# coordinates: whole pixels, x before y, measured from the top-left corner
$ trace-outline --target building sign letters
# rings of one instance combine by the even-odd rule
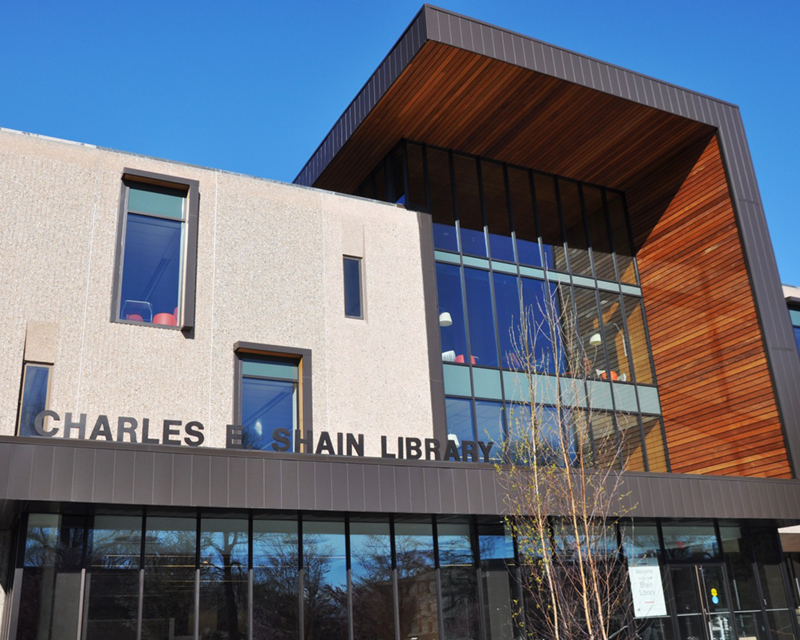
[[[145,418],[139,420],[128,416],[112,417],[102,414],[91,422],[83,412],[76,417],[67,411],[62,418],[56,411],[44,410],[35,417],[34,428],[38,436],[47,438],[60,437],[67,439],[198,447],[205,442],[205,426],[198,421],[165,420],[155,421]],[[380,457],[386,459],[491,462],[492,442],[461,440],[460,446],[451,440],[442,441],[431,438],[399,437],[393,438],[383,435],[380,439]],[[365,457],[365,435],[361,434],[300,431],[292,432],[285,428],[277,428],[272,433],[272,440],[266,451]],[[240,425],[227,425],[226,447],[230,449],[250,449],[244,427]]]

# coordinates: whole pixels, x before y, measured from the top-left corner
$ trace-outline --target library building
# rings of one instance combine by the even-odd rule
[[[607,558],[619,566],[643,569],[625,578],[631,613],[613,627],[619,639],[674,640],[784,640],[800,638],[800,367],[795,334],[800,332],[800,289],[782,289],[740,113],[737,106],[425,4],[290,184],[0,128],[0,262],[4,348],[0,353],[0,640],[516,640],[547,637],[526,625],[535,613],[504,470],[520,424],[552,434],[579,414],[585,450],[610,440],[620,445],[589,458],[621,487]],[[563,533],[556,508],[547,517],[554,550],[567,554],[580,542]]]

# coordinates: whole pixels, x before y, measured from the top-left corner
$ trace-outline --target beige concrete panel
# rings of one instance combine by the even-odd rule
[[[215,241],[214,312],[213,324],[214,352],[212,367],[214,380],[214,411],[212,422],[225,425],[233,419],[233,346],[238,341],[312,350],[313,374],[313,417],[315,429],[319,430],[326,420],[325,382],[319,368],[325,359],[325,298],[322,278],[323,256],[322,217],[320,211],[320,192],[267,181],[261,181],[228,174],[219,174],[219,183]]]
[[[25,361],[52,364],[56,362],[57,349],[58,345],[58,323],[54,322],[46,322],[28,321],[26,332],[24,357]]]
[[[415,213],[393,206],[339,195],[323,198],[325,213],[326,298],[329,309],[326,330],[328,349],[324,375],[328,382],[328,430],[347,431],[366,434],[367,455],[380,455],[380,435],[395,436],[432,437],[432,423],[418,226]],[[342,257],[353,229],[361,226],[364,230],[363,266],[367,314],[364,320],[344,318],[343,297]]]
[[[0,130],[0,271],[4,278],[0,308],[0,326],[4,327],[3,348],[0,352],[0,434],[7,435],[14,433],[23,351],[27,321],[58,322],[64,335],[80,333],[87,282],[86,257],[89,252],[92,234],[98,151],[92,147],[56,141]],[[59,352],[56,360],[64,365],[54,373],[52,395],[55,400],[72,390],[77,379],[79,354]]]
[[[112,293],[123,172],[125,167],[200,181],[199,247],[209,246],[213,227],[205,222],[214,218],[215,172],[153,159],[106,151],[102,153],[98,175],[98,212],[86,302],[86,317],[83,336],[74,336],[73,350],[81,352],[80,380],[74,396],[61,410],[86,413],[91,424],[100,413],[110,417],[129,416],[138,420],[149,419],[153,429],[165,419],[202,422],[208,435],[209,398],[210,324],[211,311],[207,304],[198,304],[197,329],[192,339],[174,328],[130,325],[110,321],[113,306]],[[207,289],[209,266],[199,261],[197,286],[199,300]]]

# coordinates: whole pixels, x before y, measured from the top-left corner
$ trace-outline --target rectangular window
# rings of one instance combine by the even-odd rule
[[[187,329],[194,325],[194,284],[196,269],[196,227],[198,200],[197,182],[125,170],[117,259],[114,320],[137,323],[176,327]]]
[[[359,258],[344,256],[343,261],[344,285],[344,298],[345,316],[352,318],[363,318],[362,293],[362,285],[361,268],[362,260]]]
[[[237,379],[235,419],[242,428],[241,443],[243,448],[272,451],[294,451],[294,431],[311,430],[310,410],[310,351],[288,349],[266,345],[257,345],[237,343]]]
[[[31,363],[24,363],[23,378],[18,417],[18,427],[17,432],[19,436],[38,436],[34,424],[36,416],[48,407],[51,372],[52,367],[50,365]]]

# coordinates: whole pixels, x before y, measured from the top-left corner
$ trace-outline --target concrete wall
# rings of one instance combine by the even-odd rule
[[[4,274],[0,310],[4,350],[0,351],[0,435],[14,434],[26,335],[31,349],[55,352],[50,407],[60,413],[88,414],[89,429],[98,415],[144,417],[157,424],[164,419],[203,422],[208,446],[225,447],[225,425],[233,421],[234,342],[243,341],[313,350],[313,430],[364,432],[368,455],[378,454],[379,434],[431,437],[432,422],[418,226],[415,214],[394,206],[275,182],[0,130],[0,273]],[[115,249],[123,167],[200,181],[196,322],[193,339],[175,330],[110,322]],[[365,276],[365,320],[343,317],[342,255],[362,256]]]

